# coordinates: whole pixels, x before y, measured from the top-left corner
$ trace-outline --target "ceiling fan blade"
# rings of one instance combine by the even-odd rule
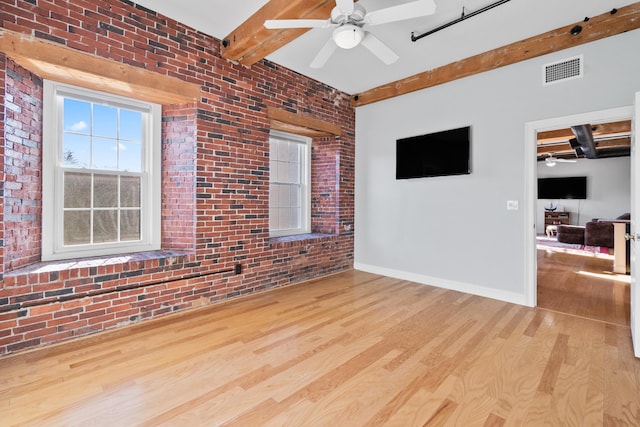
[[[336,0],[336,5],[339,10],[344,14],[351,14],[354,10],[354,4],[353,0]]]
[[[361,43],[364,46],[383,62],[387,65],[391,64],[398,60],[399,56],[376,37],[369,33],[367,33],[363,39]]]
[[[436,7],[434,0],[419,0],[366,13],[365,22],[370,25],[376,25],[425,16],[435,13]]]
[[[268,29],[278,29],[301,28],[325,28],[331,26],[331,21],[326,19],[322,20],[318,19],[283,19],[281,20],[266,20],[264,23],[264,27]]]
[[[331,37],[320,50],[316,56],[313,60],[310,65],[311,68],[321,68],[328,60],[337,48],[337,46]]]

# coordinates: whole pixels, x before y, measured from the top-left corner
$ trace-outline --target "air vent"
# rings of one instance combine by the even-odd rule
[[[579,55],[571,58],[566,59],[556,62],[544,65],[543,70],[543,85],[548,85],[583,77],[583,56]]]

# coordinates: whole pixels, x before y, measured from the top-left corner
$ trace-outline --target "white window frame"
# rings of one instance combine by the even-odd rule
[[[120,254],[161,249],[161,105],[127,98],[111,94],[52,81],[44,80],[43,126],[43,136],[42,257],[42,261]],[[64,189],[62,160],[63,110],[63,102],[65,97],[106,105],[119,107],[142,112],[143,122],[143,134],[141,186],[141,211],[140,215],[141,239],[134,241],[65,246],[63,242],[64,233],[63,226],[63,193]]]
[[[273,139],[301,144],[304,148],[304,152],[302,156],[302,164],[300,168],[301,177],[301,217],[300,219],[301,227],[296,229],[287,229],[269,230],[270,237],[279,237],[311,233],[311,149],[312,139],[308,137],[275,130],[270,130],[270,141]],[[271,196],[268,203],[271,211]],[[273,176],[270,173],[270,185]]]

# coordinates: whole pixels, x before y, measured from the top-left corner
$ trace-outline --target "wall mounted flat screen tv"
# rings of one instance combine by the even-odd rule
[[[564,177],[542,178],[538,178],[538,199],[587,199],[587,176],[579,176],[577,177]]]
[[[470,174],[470,126],[417,136],[399,139],[396,142],[396,179],[403,179]]]

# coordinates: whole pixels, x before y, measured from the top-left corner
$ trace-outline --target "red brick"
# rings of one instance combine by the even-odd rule
[[[41,80],[0,55],[0,101],[4,101],[4,88],[22,111],[20,117],[5,107],[7,118],[0,117],[0,142],[11,137],[12,149],[0,143],[1,161],[17,160],[20,170],[0,166],[3,182],[21,186],[5,185],[5,215],[20,215],[29,221],[12,221],[0,212],[0,236],[6,243],[0,250],[0,260],[5,276],[0,298],[73,287],[79,299],[62,303],[55,312],[43,306],[30,308],[25,325],[34,325],[41,314],[52,314],[42,338],[19,336],[18,341],[0,342],[0,353],[69,338],[130,322],[130,318],[144,319],[202,304],[203,297],[213,302],[243,293],[253,292],[351,268],[353,261],[353,236],[343,228],[353,224],[354,139],[355,117],[349,96],[282,67],[261,62],[247,68],[219,58],[219,41],[121,1],[107,10],[101,2],[71,0],[66,2],[4,3],[0,27],[30,35],[34,30],[63,39],[68,47],[201,85],[202,93],[197,103],[163,106],[162,248],[189,252],[189,256],[174,261],[153,259],[93,268],[86,267],[60,271],[57,275],[41,274],[6,274],[40,260],[41,220],[40,190],[41,144]],[[312,190],[313,206],[312,229],[333,236],[310,241],[268,243],[268,127],[266,107],[285,108],[341,126],[344,136],[314,141]],[[232,267],[240,259],[244,273],[239,276],[214,274]],[[153,283],[158,285],[120,292],[114,286]],[[120,278],[98,284],[94,279],[102,274],[121,274]],[[196,273],[212,274],[196,280],[172,280]],[[85,292],[112,291],[100,296],[82,298]],[[78,319],[80,315],[88,316],[95,325]],[[85,312],[86,306],[95,306],[96,312]],[[32,106],[25,95],[38,100]],[[19,78],[7,77],[6,69]],[[229,156],[219,157],[218,152],[229,152]],[[101,21],[113,27],[100,28]],[[180,44],[166,35],[181,39]],[[108,319],[111,313],[120,319]],[[150,49],[155,44],[167,46]]]

